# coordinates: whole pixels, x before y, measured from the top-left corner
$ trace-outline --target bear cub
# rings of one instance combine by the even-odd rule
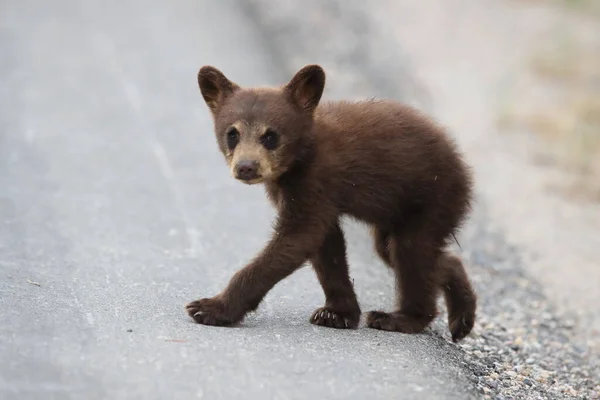
[[[202,96],[212,115],[217,143],[235,179],[247,184],[264,183],[268,197],[278,213],[272,237],[261,252],[246,266],[233,275],[226,288],[216,296],[191,302],[186,307],[188,314],[199,324],[227,326],[239,323],[247,313],[256,309],[270,289],[309,261],[316,273],[326,298],[324,306],[316,310],[309,319],[312,324],[336,328],[357,328],[361,312],[349,273],[344,234],[340,226],[340,218],[345,215],[368,224],[372,233],[376,253],[395,273],[397,305],[393,312],[371,311],[366,316],[366,325],[371,328],[408,333],[418,333],[424,330],[437,315],[437,297],[443,293],[448,311],[448,322],[453,342],[459,341],[469,334],[474,324],[477,299],[460,259],[449,253],[447,248],[469,212],[473,194],[471,173],[454,144],[441,127],[413,108],[393,101],[385,100],[320,102],[325,84],[325,73],[319,65],[307,65],[298,71],[286,85],[274,88],[244,88],[231,81],[215,67],[205,66],[198,71],[198,82]]]

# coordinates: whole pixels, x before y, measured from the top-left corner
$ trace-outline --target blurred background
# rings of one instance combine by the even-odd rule
[[[245,393],[252,398],[388,398],[404,393],[409,398],[600,398],[600,48],[600,2],[596,0],[438,0],[409,1],[307,0],[257,0],[142,2],[2,0],[0,8],[0,322],[1,398],[129,398],[173,395],[218,398]],[[324,298],[310,269],[306,268],[273,290],[259,313],[247,320],[248,330],[210,330],[188,323],[182,307],[187,301],[213,294],[265,243],[273,216],[261,188],[241,186],[232,180],[214,142],[211,119],[197,87],[196,74],[201,65],[213,65],[243,86],[284,84],[303,64],[320,63],[327,73],[325,99],[393,98],[422,109],[448,128],[472,165],[476,177],[477,203],[455,249],[465,260],[480,299],[478,321],[473,335],[460,345],[449,344],[444,312],[424,337],[317,331],[306,320]],[[352,272],[363,310],[392,306],[394,289],[387,271],[379,265],[362,226],[346,223]]]

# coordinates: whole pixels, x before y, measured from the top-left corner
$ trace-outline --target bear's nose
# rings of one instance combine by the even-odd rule
[[[256,161],[243,160],[236,164],[236,174],[238,179],[247,180],[252,180],[258,178],[258,162]]]

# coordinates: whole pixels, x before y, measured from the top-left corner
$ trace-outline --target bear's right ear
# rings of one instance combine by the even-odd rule
[[[210,66],[203,66],[198,73],[198,82],[202,96],[212,113],[215,114],[218,108],[223,102],[226,99],[238,89],[240,89],[238,85],[230,81],[221,71],[214,67]]]

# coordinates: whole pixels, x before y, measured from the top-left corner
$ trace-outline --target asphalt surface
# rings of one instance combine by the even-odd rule
[[[217,149],[208,112],[195,82],[199,66],[212,63],[242,85],[283,83],[288,77],[251,16],[234,1],[125,1],[109,4],[97,1],[58,0],[51,3],[24,0],[2,3],[0,15],[0,326],[0,399],[107,399],[218,398],[337,399],[406,399],[469,398],[474,392],[456,348],[437,334],[403,335],[366,329],[344,331],[315,327],[307,322],[312,311],[323,304],[324,297],[312,270],[308,266],[278,285],[257,311],[239,328],[219,328],[196,325],[184,314],[186,302],[218,293],[236,270],[257,253],[268,237],[273,215],[261,187],[248,187],[233,181]],[[393,287],[389,273],[375,257],[365,230],[346,223],[352,273],[363,311],[393,306]]]
[[[478,294],[478,316],[472,335],[456,346],[480,398],[492,400],[529,399],[600,399],[600,364],[597,356],[578,334],[591,326],[591,320],[582,320],[579,329],[569,315],[561,315],[556,308],[558,298],[531,274],[531,242],[511,241],[517,231],[537,232],[534,238],[541,238],[551,219],[523,224],[518,212],[548,207],[546,199],[531,195],[531,180],[522,176],[529,167],[522,163],[515,163],[507,135],[496,135],[494,115],[497,83],[494,78],[501,69],[511,64],[516,46],[498,45],[516,40],[523,49],[525,33],[517,28],[507,35],[506,26],[514,23],[530,30],[532,20],[539,22],[539,15],[532,13],[524,24],[522,9],[516,12],[511,1],[443,0],[417,2],[388,0],[370,3],[358,0],[311,0],[279,2],[276,7],[270,0],[247,0],[251,10],[258,20],[263,35],[278,52],[283,68],[291,73],[304,63],[319,61],[328,71],[328,92],[333,97],[391,97],[417,106],[448,127],[474,168],[478,196],[469,222],[458,237],[461,244],[459,251]],[[447,331],[442,316],[433,323],[433,331],[445,336]],[[580,230],[574,230],[571,240],[583,237]],[[526,200],[515,198],[515,192],[526,193]],[[564,271],[566,275],[580,269],[579,265]],[[577,245],[564,254],[574,256]],[[489,32],[491,36],[471,34]],[[552,271],[545,272],[556,277]]]

